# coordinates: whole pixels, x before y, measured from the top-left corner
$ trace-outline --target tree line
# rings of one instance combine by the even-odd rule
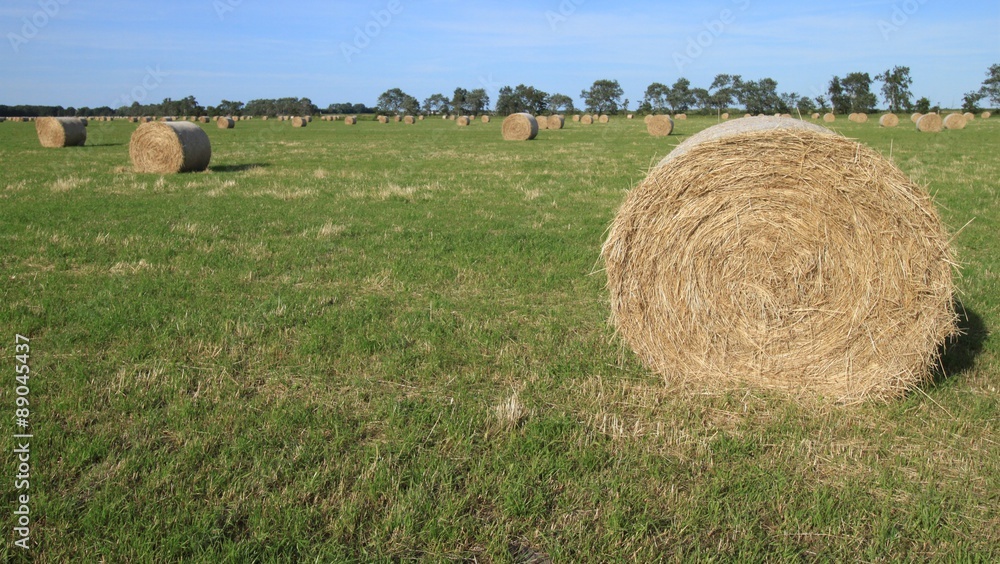
[[[491,111],[491,97],[484,88],[468,89],[457,87],[451,96],[435,93],[421,101],[398,88],[393,88],[379,95],[375,108],[359,103],[335,103],[322,110],[308,98],[257,99],[246,102],[223,100],[216,106],[202,106],[192,95],[176,101],[168,98],[157,104],[141,104],[137,102],[115,109],[105,106],[99,108],[26,105],[18,106],[0,105],[0,116],[105,116],[182,115],[187,116],[246,115],[273,116],[280,115],[355,114],[378,113],[390,115],[447,114],[477,115],[485,113],[504,115],[520,112],[537,114],[574,113],[578,111],[571,96],[561,93],[548,93],[531,86],[520,84],[500,88]],[[719,113],[740,107],[752,114],[833,112],[838,114],[869,113],[875,110],[878,99],[872,88],[876,82],[881,83],[880,92],[890,112],[915,111],[924,113],[936,109],[925,96],[915,100],[910,88],[912,84],[909,67],[896,66],[873,76],[866,72],[854,72],[831,78],[826,91],[812,97],[794,92],[778,92],[778,81],[768,77],[747,81],[740,75],[718,74],[707,88],[694,87],[686,77],[679,78],[670,86],[656,81],[649,85],[636,109],[638,113],[679,113],[684,112]],[[601,79],[580,93],[585,112],[613,114],[629,111],[630,104],[617,80]],[[1000,106],[1000,64],[990,65],[981,87],[963,95],[962,111],[978,112],[983,99]]]

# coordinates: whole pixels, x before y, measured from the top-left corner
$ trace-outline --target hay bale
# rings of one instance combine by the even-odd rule
[[[729,113],[722,113],[720,117],[721,117],[722,120],[728,120],[730,117]]]
[[[307,119],[304,117],[297,116],[292,118],[292,127],[299,128],[306,127],[309,123]]]
[[[233,129],[235,126],[235,122],[234,118],[219,116],[216,121],[217,127],[220,129]]]
[[[974,113],[970,112],[963,113],[963,117],[967,120],[965,121],[973,121],[976,117]]]
[[[724,122],[689,138],[663,159],[627,197],[618,212],[602,249],[612,310],[611,319],[621,337],[648,367],[667,378],[679,378],[699,388],[718,389],[738,384],[822,396],[828,401],[890,400],[930,379],[944,340],[956,332],[950,242],[929,196],[878,152],[812,123],[782,118]]]
[[[940,116],[934,113],[930,113],[920,117],[916,123],[916,130],[922,132],[940,132],[943,127],[943,122]]]
[[[456,120],[456,125],[463,127],[467,126],[471,123],[469,117],[465,116],[459,116]]]
[[[747,113],[742,117],[747,118],[753,117],[752,114],[748,113]]]
[[[129,154],[136,172],[164,174],[206,170],[211,158],[211,146],[207,133],[198,125],[188,122],[152,122],[140,125],[132,134],[129,146]]]
[[[644,123],[647,124],[648,124],[650,120],[653,116],[653,114],[647,114],[644,118]]]
[[[563,128],[565,123],[564,116],[560,115],[551,115],[546,118],[546,128],[552,130],[559,130]]]
[[[49,148],[59,148],[71,146],[81,146],[85,145],[87,134],[86,126],[80,118],[72,117],[40,117],[35,122],[36,131],[41,146]]]
[[[674,127],[674,121],[669,115],[649,115],[646,121],[647,132],[653,136],[667,136],[671,134]]]
[[[269,119],[269,116],[265,116],[267,115],[261,117],[261,119],[265,121]]]
[[[814,112],[811,116],[811,118],[815,120],[820,118],[821,117],[819,113]]]
[[[681,114],[676,114],[674,117],[675,120],[686,120],[687,118],[686,114],[684,113],[679,113]]]
[[[984,119],[988,119],[991,117],[991,113],[992,112],[986,111],[981,114],[981,118]]]
[[[581,116],[578,114],[574,114],[572,117],[572,121],[577,122],[578,122],[581,120]]]
[[[598,119],[598,123],[604,124],[608,123],[610,119],[608,115],[600,115]]]
[[[916,124],[917,122],[924,114],[917,112],[912,114],[911,114],[910,118],[912,123]]]
[[[387,124],[388,122],[388,117],[384,115],[381,115],[377,116],[377,121],[382,124]]]
[[[626,119],[631,120],[635,117],[634,116],[633,114],[627,114]]]
[[[397,115],[396,115],[394,116],[393,117],[393,121],[397,123],[401,121],[401,116]]]
[[[856,122],[860,124],[867,123],[869,119],[869,117],[867,113],[858,113],[856,118]]]
[[[525,141],[535,139],[539,128],[537,120],[531,115],[527,113],[516,113],[508,116],[503,121],[501,126],[502,136],[504,140],[510,140]]]
[[[483,115],[481,118],[482,123],[490,123],[491,119],[491,117],[487,115]]]
[[[589,125],[593,123],[593,117],[590,115],[586,114],[582,116],[581,115],[579,122],[584,125]]]
[[[419,115],[418,118],[419,121],[423,121],[425,118],[425,116],[423,115]]]
[[[403,123],[408,125],[412,125],[415,124],[415,120],[413,116],[408,115],[403,118]]]
[[[538,125],[538,130],[544,130],[548,128],[548,122],[546,116],[539,115],[535,117],[536,121]]]
[[[883,115],[879,119],[879,126],[888,128],[897,127],[899,123],[899,117],[892,113],[888,113]]]
[[[357,118],[353,116],[345,116],[344,121],[345,125],[355,125],[357,122]]]
[[[833,122],[836,120],[836,116],[832,113],[825,113],[823,117],[823,121],[828,123]]]
[[[945,117],[942,123],[944,128],[951,130],[957,130],[964,129],[967,123],[966,118],[961,113],[952,113]]]

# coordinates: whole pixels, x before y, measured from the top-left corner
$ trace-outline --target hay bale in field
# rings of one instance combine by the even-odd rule
[[[546,116],[539,115],[535,117],[539,130],[543,130],[548,129],[548,122]]]
[[[345,116],[344,121],[345,125],[355,125],[357,122],[357,118],[353,116]]]
[[[269,119],[269,116],[265,116],[267,115],[261,117],[261,120],[265,121]]]
[[[899,117],[892,113],[888,113],[883,115],[879,119],[879,126],[888,128],[897,127],[899,123]]]
[[[231,117],[227,117],[219,116],[216,121],[217,127],[220,129],[233,129],[235,126],[235,119]]]
[[[860,124],[867,123],[869,119],[869,117],[867,113],[858,113],[856,118],[856,122]]]
[[[952,113],[945,117],[942,123],[943,127],[950,130],[955,130],[964,129],[967,123],[966,118],[961,113]]]
[[[634,115],[632,114],[627,114],[626,119],[632,120],[634,117]]]
[[[401,116],[397,115],[396,115],[394,116],[393,117],[393,121],[397,123],[401,121]]]
[[[722,120],[728,120],[730,117],[729,113],[725,112],[727,113],[722,113],[720,117],[721,117]]]
[[[679,113],[681,114],[676,114],[674,117],[675,120],[685,120],[687,119],[687,115],[684,113]]]
[[[965,112],[967,113],[962,114],[966,121],[973,121],[976,117],[974,113],[970,112]]]
[[[469,117],[465,116],[459,116],[456,120],[456,125],[462,127],[468,126],[470,124],[470,120]]]
[[[383,124],[387,124],[388,122],[388,117],[384,115],[380,115],[376,118],[379,123]]]
[[[415,120],[413,116],[408,115],[403,118],[403,123],[408,125],[412,125],[415,124]]]
[[[203,124],[207,124],[211,120],[206,116],[202,116],[198,118],[198,122]],[[262,119],[267,119],[266,116]]]
[[[581,115],[579,122],[580,123],[584,125],[589,125],[593,123],[593,119],[591,115],[586,114],[582,116]]]
[[[581,116],[578,114],[574,114],[571,119],[575,122],[579,122],[581,120]]]
[[[49,148],[59,148],[73,146],[84,146],[87,138],[87,127],[80,118],[72,117],[39,117],[35,123],[36,130],[41,146]]]
[[[425,118],[425,116],[423,115],[419,115],[418,118],[419,121],[423,121]]]
[[[674,127],[674,121],[669,115],[650,115],[646,121],[647,132],[653,136],[667,136],[671,134]]]
[[[207,134],[199,125],[188,122],[152,122],[140,125],[131,136],[129,147],[129,154],[136,172],[165,174],[205,170],[208,166],[211,158],[211,145]]]
[[[930,113],[922,116],[916,121],[916,130],[922,132],[940,132],[943,127],[943,122],[940,116],[934,113]]]
[[[299,128],[306,127],[309,123],[307,119],[303,117],[297,116],[292,118],[292,127]]]
[[[988,119],[991,117],[991,113],[992,112],[986,111],[981,114],[981,118],[984,119]]]
[[[820,118],[821,117],[819,113],[815,112],[811,114],[811,118],[815,120]]]
[[[911,114],[910,118],[912,123],[916,124],[917,122],[924,114],[917,112],[912,114]]]
[[[610,119],[608,115],[600,115],[598,119],[598,123],[604,124],[608,123]]]
[[[555,130],[559,130],[563,128],[565,123],[564,116],[560,115],[551,115],[546,118],[546,129]]]
[[[831,113],[825,113],[823,117],[823,121],[828,123],[833,122],[837,119],[836,118],[835,114]]]
[[[490,123],[491,119],[491,117],[487,115],[483,115],[482,117],[481,115],[481,122],[484,123]]]
[[[531,114],[525,113],[516,113],[508,116],[503,121],[501,126],[502,136],[504,140],[510,140],[525,141],[534,139],[538,133],[539,127],[537,120]]]
[[[647,124],[648,124],[650,120],[653,116],[653,114],[647,114],[644,118],[644,123]]]
[[[950,242],[929,196],[878,152],[812,123],[782,117],[725,122],[692,136],[668,154],[626,198],[614,220],[602,249],[611,301],[611,319],[621,337],[648,367],[667,378],[678,378],[699,388],[723,389],[737,383],[814,396],[845,403],[895,398],[930,379],[944,340],[956,332]]]
[[[747,113],[742,117],[747,118],[753,117],[751,113]]]

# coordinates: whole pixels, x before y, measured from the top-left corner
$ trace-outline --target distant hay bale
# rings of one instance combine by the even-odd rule
[[[73,146],[84,146],[87,138],[87,127],[80,118],[72,117],[40,117],[35,122],[36,131],[40,144],[47,148],[59,148]]]
[[[625,199],[614,220],[602,249],[611,306],[611,320],[618,333],[646,365],[659,374],[712,392],[743,384],[844,403],[895,398],[930,380],[944,340],[956,332],[950,241],[928,194],[877,151],[811,123],[783,117],[728,121],[693,135],[668,154]]]
[[[423,115],[419,115],[418,118],[419,121],[423,121],[425,118],[425,116]]]
[[[306,127],[309,123],[307,119],[304,117],[297,116],[292,118],[292,127],[299,128]]]
[[[910,118],[912,123],[916,124],[917,122],[924,114],[917,112],[912,114],[911,114]]]
[[[991,112],[989,111],[983,111],[981,115],[981,119],[989,119],[991,116]]]
[[[952,113],[945,117],[942,123],[944,128],[951,130],[957,130],[964,129],[967,123],[966,118],[961,113]]]
[[[604,124],[608,123],[610,119],[608,115],[603,115],[603,114],[599,116],[598,121],[599,123]]]
[[[540,115],[535,116],[537,125],[539,130],[543,130],[548,129],[548,124],[547,117]]]
[[[819,113],[815,112],[811,114],[811,119],[818,119],[821,117]]]
[[[632,114],[627,114],[626,119],[632,120],[634,117],[634,115]]]
[[[916,121],[916,130],[922,132],[931,132],[936,133],[942,131],[943,126],[943,122],[940,116],[934,113],[930,113],[922,116]]]
[[[206,124],[210,122],[209,118],[206,116],[200,116],[197,120],[199,123]],[[262,119],[266,119],[266,116],[265,118]]]
[[[482,123],[490,123],[491,119],[491,117],[487,115],[483,115],[481,118]]]
[[[403,123],[408,125],[412,125],[415,124],[415,120],[413,116],[408,115],[403,118]]]
[[[579,123],[583,124],[584,125],[589,125],[593,123],[593,118],[592,116],[588,114],[584,114],[584,115],[580,117]]]
[[[233,129],[235,126],[235,122],[234,118],[219,116],[216,121],[217,127],[220,129]]]
[[[899,123],[899,117],[892,113],[888,113],[883,115],[879,119],[879,126],[888,128],[897,127]]]
[[[381,115],[377,116],[377,121],[382,124],[387,124],[388,122],[388,117],[384,115]]]
[[[746,113],[744,116],[744,118],[748,118],[753,117],[751,113]]]
[[[470,124],[470,120],[469,117],[465,116],[459,116],[456,120],[456,125],[462,127],[468,126]]]
[[[687,115],[684,113],[679,113],[681,114],[676,114],[674,117],[675,120],[685,120],[687,119]]]
[[[720,117],[721,117],[722,120],[728,120],[730,117],[729,113],[722,113]]]
[[[357,118],[353,116],[345,116],[344,121],[345,125],[355,125],[357,121]]]
[[[573,120],[571,121],[577,122],[581,121],[581,116],[578,114],[574,114],[571,119]]]
[[[312,115],[308,115],[303,117],[306,123],[310,123],[313,121],[313,117]],[[250,118],[245,118],[248,119]]]
[[[976,117],[974,113],[970,112],[965,112],[967,113],[962,114],[966,121],[973,121]]]
[[[646,121],[647,132],[653,136],[667,136],[671,134],[674,127],[674,121],[669,115],[650,115]]]
[[[401,116],[397,115],[396,115],[394,116],[393,117],[393,121],[397,123],[401,121]]]
[[[563,115],[551,115],[546,118],[546,128],[550,130],[558,130],[563,129],[565,120]]]
[[[132,134],[129,146],[129,153],[135,172],[165,174],[205,170],[208,166],[211,158],[211,145],[207,134],[199,125],[188,122],[152,122],[140,125]]]
[[[833,122],[837,119],[836,118],[835,114],[831,113],[825,113],[823,117],[823,121],[828,123]]]
[[[782,113],[784,114],[780,114],[780,117],[785,118],[790,118],[792,117],[791,114],[787,113]]]
[[[260,119],[265,121],[269,119],[269,116],[266,115],[261,117],[262,118]]]
[[[858,113],[857,115],[856,122],[860,124],[866,123],[869,119],[869,117],[867,113]]]
[[[503,121],[501,126],[502,136],[504,140],[508,140],[525,141],[534,139],[538,132],[539,128],[537,120],[531,115],[527,113],[516,113],[508,116]]]

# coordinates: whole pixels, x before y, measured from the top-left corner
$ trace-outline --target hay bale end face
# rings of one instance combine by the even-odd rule
[[[36,133],[42,146],[48,148],[59,148],[73,146],[84,146],[87,138],[87,127],[80,118],[70,117],[40,117],[35,122]]]
[[[459,116],[456,120],[456,125],[462,127],[468,126],[470,124],[470,120],[469,117],[465,116]]]
[[[551,115],[546,118],[546,129],[553,130],[558,130],[563,129],[565,121],[563,115]]]
[[[403,118],[403,123],[408,125],[412,125],[415,124],[415,120],[413,116],[408,115]]]
[[[235,126],[235,120],[230,117],[219,117],[216,121],[217,127],[220,129],[233,129]]]
[[[667,136],[671,134],[674,127],[673,119],[667,115],[651,115],[647,117],[646,122],[647,132],[653,136]]]
[[[976,117],[974,113],[970,112],[963,113],[963,117],[967,120],[965,121],[973,121]]]
[[[578,114],[574,114],[572,117],[572,121],[577,122],[578,122],[581,120],[581,116]]]
[[[963,129],[967,126],[967,121],[963,114],[953,113],[945,117],[942,123],[943,127],[950,130],[958,130]]]
[[[604,124],[608,123],[610,119],[608,115],[600,115],[598,119],[598,123]]]
[[[481,118],[481,122],[484,123],[490,123],[491,119],[491,117],[487,115],[483,115]]]
[[[943,121],[939,115],[934,113],[930,113],[922,116],[916,121],[916,131],[936,133],[942,131],[943,125]]]
[[[820,118],[821,117],[819,113],[815,113],[815,111],[811,116],[811,118],[815,120]]]
[[[199,125],[188,122],[151,122],[142,124],[132,134],[129,146],[129,154],[136,172],[166,174],[206,170],[211,158],[211,145],[207,134]]]
[[[347,125],[355,125],[357,121],[356,117],[352,116],[346,116],[344,119],[344,123]]]
[[[991,117],[991,113],[992,112],[986,111],[981,114],[981,118],[984,119],[988,119]]]
[[[580,118],[579,122],[584,125],[589,125],[593,123],[593,117],[590,115],[585,114]]]
[[[502,135],[504,140],[510,140],[525,141],[534,139],[537,135],[538,131],[538,123],[534,116],[527,113],[515,113],[506,117],[502,123],[501,127]]]
[[[825,113],[823,117],[823,121],[829,123],[833,122],[836,120],[836,116],[832,113]]]
[[[883,115],[879,119],[879,126],[888,128],[897,127],[899,123],[899,117],[892,113],[888,113]]]
[[[729,113],[722,113],[720,117],[721,117],[722,120],[728,120],[730,117]]]
[[[292,127],[299,128],[306,127],[309,123],[307,119],[303,117],[295,116],[292,120]]]
[[[910,118],[912,123],[916,124],[917,122],[924,114],[917,112],[912,114],[911,114]]]
[[[548,129],[548,125],[547,116],[537,115],[535,118],[539,130],[543,130]]]
[[[683,380],[697,388],[716,390],[745,385],[815,396],[842,403],[896,398],[930,379],[944,340],[956,331],[950,241],[928,194],[876,151],[811,123],[788,118],[728,121],[694,135],[670,152],[627,197],[616,215],[602,250],[616,331],[648,367],[667,378]]]

